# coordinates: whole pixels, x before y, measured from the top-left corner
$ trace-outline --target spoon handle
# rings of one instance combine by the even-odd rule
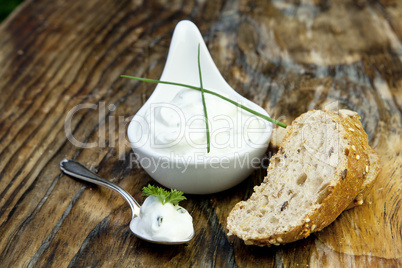
[[[99,185],[104,186],[110,189],[114,190],[123,196],[129,204],[131,208],[133,214],[132,216],[133,218],[139,215],[140,206],[134,198],[126,191],[122,188],[108,181],[101,178],[96,174],[91,171],[86,167],[80,163],[72,160],[63,159],[60,163],[60,169],[65,173],[72,176],[85,181]]]

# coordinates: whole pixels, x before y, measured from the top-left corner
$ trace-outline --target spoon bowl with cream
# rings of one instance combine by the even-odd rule
[[[66,159],[60,162],[60,169],[65,173],[79,179],[99,185],[104,186],[117,192],[123,196],[129,204],[132,211],[132,219],[130,224],[130,228],[134,235],[143,240],[153,243],[171,245],[183,244],[189,242],[194,236],[193,224],[191,215],[183,208],[177,205],[170,203],[163,204],[154,196],[149,196],[141,207],[138,203],[129,193],[119,186],[101,178],[83,165],[75,161]]]
[[[160,80],[191,86],[194,88],[163,83],[159,83],[148,100],[132,119],[128,128],[128,137],[134,152],[135,159],[149,175],[165,187],[177,189],[186,193],[195,194],[207,194],[219,192],[230,188],[241,182],[258,166],[261,159],[264,155],[272,133],[272,123],[258,117],[237,105],[239,104],[267,117],[270,117],[264,109],[239,94],[229,86],[220,73],[213,60],[197,27],[191,21],[181,21],[176,27],[172,39],[166,64]],[[206,131],[206,121],[202,96],[200,89],[200,73],[202,69],[201,75],[205,99],[205,107],[208,114],[209,140]],[[208,152],[207,144],[211,145]]]

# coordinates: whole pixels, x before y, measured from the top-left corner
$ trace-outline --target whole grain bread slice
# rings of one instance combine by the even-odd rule
[[[261,185],[254,187],[254,192],[248,200],[237,203],[228,216],[227,223],[229,234],[233,234],[244,240],[246,244],[263,245],[276,245],[288,243],[306,237],[311,233],[322,229],[334,221],[339,214],[349,205],[361,190],[365,179],[366,170],[369,166],[369,152],[368,139],[359,120],[359,116],[341,112],[313,110],[298,117],[288,128],[278,153],[271,158],[267,175]]]
[[[376,152],[369,146],[369,165],[366,169],[366,173],[364,176],[365,179],[359,192],[352,202],[350,203],[346,209],[350,209],[363,204],[367,197],[367,196],[372,188],[376,178],[377,178],[381,169],[380,161],[378,156]],[[272,150],[279,149],[282,143],[287,130],[287,128],[277,127],[273,129],[272,136],[270,143],[270,147]],[[354,120],[358,120],[360,118],[356,112],[350,110],[343,109],[338,112],[350,117]]]

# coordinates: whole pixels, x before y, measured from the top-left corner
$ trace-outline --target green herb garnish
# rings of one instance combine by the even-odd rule
[[[230,103],[259,117],[275,124],[284,128],[288,127],[287,126],[286,124],[277,120],[267,116],[247,107],[236,102],[220,94],[210,90],[204,88],[204,92],[218,97]],[[152,79],[137,77],[125,75],[121,75],[120,77],[125,78],[127,78],[140,81],[152,83],[156,83],[172,85],[178,86],[185,87],[196,90],[201,91],[201,88],[194,86],[189,85],[180,83],[165,81]]]
[[[174,205],[178,205],[179,201],[186,200],[186,197],[183,196],[183,192],[173,189],[172,188],[170,192],[162,188],[153,186],[149,184],[148,185],[147,187],[143,187],[142,191],[143,191],[142,195],[145,196],[150,196],[152,195],[157,197],[163,205],[164,205],[169,202],[173,203]]]
[[[198,66],[199,72],[200,84],[202,99],[203,106],[205,118],[206,129],[207,147],[207,153],[211,152],[210,151],[210,134],[208,121],[208,117],[205,99],[204,92],[203,84],[202,79],[201,69],[200,56],[200,44],[198,44]]]
[[[151,79],[132,76],[122,75],[119,77],[132,79],[145,82],[165,84],[178,86],[185,87],[196,90],[201,91],[203,99],[204,110],[204,114],[207,119],[207,113],[205,104],[204,93],[207,93],[213,95],[222,99],[246,111],[250,112],[250,113],[270,122],[275,124],[286,129],[287,125],[286,124],[277,120],[260,113],[226,97],[220,94],[210,90],[203,88],[202,82],[200,62],[200,46],[198,46],[198,64],[200,80],[201,87],[198,87],[180,83],[165,81]],[[206,119],[207,135],[207,149],[209,153],[209,132],[208,121]]]

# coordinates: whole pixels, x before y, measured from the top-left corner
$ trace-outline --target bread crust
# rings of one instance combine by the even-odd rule
[[[376,152],[370,146],[369,151],[369,166],[367,166],[365,172],[366,172],[364,176],[365,177],[364,182],[362,185],[362,187],[359,192],[354,199],[348,206],[346,209],[347,210],[363,204],[369,194],[370,190],[374,187],[374,183],[379,174],[381,170],[381,167],[379,158]]]
[[[255,191],[264,184],[268,182],[271,171],[276,168],[275,163],[275,159],[281,157],[290,148],[292,132],[298,128],[314,113],[323,113],[334,122],[338,124],[339,130],[340,138],[344,139],[344,145],[343,152],[345,156],[340,164],[342,168],[338,169],[328,188],[328,195],[319,205],[313,206],[310,212],[306,215],[299,225],[290,227],[286,232],[276,233],[265,233],[260,235],[254,236],[241,232],[236,228],[235,221],[236,214],[240,213],[247,201],[242,201],[235,205],[228,217],[227,223],[227,227],[230,233],[236,235],[249,245],[254,245],[265,246],[284,244],[298,240],[307,237],[312,233],[321,230],[335,220],[339,215],[353,200],[357,195],[361,189],[365,178],[366,168],[369,164],[369,158],[368,153],[371,149],[368,145],[368,138],[359,120],[360,118],[357,114],[353,115],[341,112],[312,110],[295,119],[291,126],[289,126],[286,134],[277,154],[271,160],[267,172],[267,176],[264,180],[261,186],[255,186]],[[252,194],[256,196],[256,191]]]

